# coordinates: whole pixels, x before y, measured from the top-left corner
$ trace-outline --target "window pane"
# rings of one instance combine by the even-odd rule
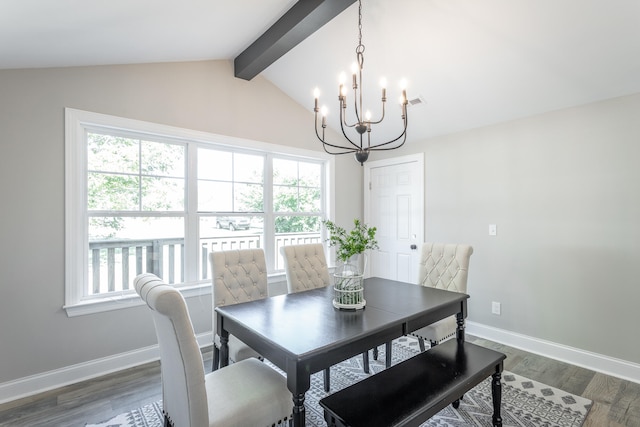
[[[141,141],[141,152],[142,156],[141,163],[141,173],[149,175],[179,177],[181,178],[185,176],[185,146],[179,145],[147,141]]]
[[[184,219],[173,217],[169,218],[111,217],[90,217],[89,222],[88,286],[84,294],[89,295],[132,290],[132,282],[136,275],[146,272],[154,273],[170,284],[183,282],[184,274]]]
[[[167,178],[145,178],[142,179],[142,210],[147,211],[184,211],[185,182],[183,179]]]
[[[297,185],[298,179],[298,162],[296,161],[279,159],[274,159],[273,162],[273,183],[276,184]]]
[[[316,233],[320,233],[320,218],[313,216],[277,216],[275,219],[275,230],[276,234],[283,233],[306,233],[311,232]]]
[[[88,172],[87,193],[87,207],[89,211],[94,210],[107,210],[134,211],[139,209],[139,180],[137,176],[115,175]]]
[[[315,187],[319,188],[321,186],[322,166],[316,163],[302,163],[301,161],[299,170],[300,176],[300,185]]]
[[[263,188],[263,184],[235,184],[235,212],[263,212],[264,201]]]
[[[233,177],[232,173],[233,169],[233,153],[202,148],[198,148],[198,179],[232,181]]]
[[[231,183],[208,181],[198,181],[198,210],[201,212],[231,212],[233,209],[233,189]]]
[[[210,266],[208,258],[208,254],[215,251],[256,248],[261,248],[264,237],[263,220],[262,216],[220,216],[216,217],[201,217],[199,223],[200,237],[199,239],[200,259],[199,280],[211,279]]]
[[[234,178],[236,182],[255,183],[262,183],[264,174],[264,157],[262,156],[253,155],[238,153],[234,153]]]
[[[273,193],[273,200],[274,212],[299,212],[298,199],[298,191],[297,187],[274,186]]]
[[[321,208],[320,197],[320,188],[299,188],[299,208],[301,212],[320,212]]]
[[[124,173],[138,173],[139,166],[138,157],[139,149],[137,140],[128,138],[92,133],[87,133],[87,166],[89,171],[98,171]]]

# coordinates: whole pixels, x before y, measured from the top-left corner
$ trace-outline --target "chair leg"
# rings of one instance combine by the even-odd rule
[[[325,392],[329,392],[330,390],[330,368],[326,368],[324,371],[324,388]]]
[[[378,348],[377,346],[373,348],[373,359],[376,360],[378,359]]]
[[[363,364],[364,372],[368,374],[370,373],[369,358],[369,352],[367,351],[365,352],[363,352]]]
[[[424,339],[422,337],[418,337],[418,340],[420,351],[423,352],[425,351],[425,346]]]
[[[386,343],[385,344],[385,366],[386,368],[390,368],[392,363],[392,342],[390,341]]]
[[[214,343],[213,349],[214,355],[213,353],[213,358],[212,371],[214,371],[218,369],[220,361],[220,350]]]
[[[430,339],[430,346],[433,347],[437,346],[438,344],[438,342],[436,341],[431,341]]]

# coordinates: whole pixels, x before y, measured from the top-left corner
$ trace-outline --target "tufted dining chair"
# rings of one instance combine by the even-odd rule
[[[280,247],[280,251],[283,257],[287,283],[288,292],[292,293],[304,291],[331,285],[328,269],[324,252],[324,246],[320,243],[313,244],[293,245]],[[330,389],[330,368],[326,368],[324,372],[324,388],[327,393]],[[363,364],[365,373],[369,373],[369,357],[368,352],[363,352]]]
[[[457,244],[431,243],[427,242],[422,245],[419,266],[419,285],[427,286],[457,292],[466,293],[469,262],[474,249],[469,245]],[[456,335],[457,325],[456,316],[451,316],[435,323],[410,333],[418,338],[421,351],[425,351],[424,341],[429,340],[431,347]]]
[[[181,427],[272,426],[291,421],[291,395],[286,386],[286,379],[273,369],[255,359],[247,359],[210,373],[205,374],[202,356],[184,298],[180,292],[153,274],[147,273],[136,276],[134,280],[135,290],[151,310],[160,351],[164,422],[164,426]]]
[[[213,292],[213,308],[221,306],[262,299],[268,297],[267,271],[264,253],[263,249],[243,249],[241,250],[215,251],[210,253],[209,258],[212,272]],[[229,360],[234,362],[254,357],[262,360],[262,356],[231,334],[228,341],[229,352]],[[220,338],[217,332],[217,317],[214,309],[212,322],[214,337],[214,354],[212,371],[218,369],[220,361]]]

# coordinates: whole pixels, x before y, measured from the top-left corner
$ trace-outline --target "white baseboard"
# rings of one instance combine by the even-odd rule
[[[640,383],[640,364],[635,363],[603,355],[524,335],[468,321],[466,325],[466,332],[477,337],[487,339],[516,348],[595,371],[634,382]]]
[[[67,367],[31,376],[0,384],[0,404],[37,394],[43,392],[150,362],[159,359],[158,347],[155,345],[128,352]],[[640,364],[638,364],[540,339],[468,321],[466,325],[466,332],[477,337],[487,339],[513,347],[602,373],[638,383],[640,383]],[[212,345],[212,332],[197,335],[198,342],[201,347]]]
[[[147,347],[63,368],[7,382],[0,384],[0,404],[37,394],[43,392],[97,377],[114,372],[154,361],[159,359],[158,345]],[[212,332],[197,335],[199,346],[204,347],[212,344]]]

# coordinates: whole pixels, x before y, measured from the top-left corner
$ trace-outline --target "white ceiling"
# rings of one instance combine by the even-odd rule
[[[365,48],[365,100],[376,116],[379,93],[377,81],[383,74],[389,81],[386,129],[378,134],[392,134],[399,127],[398,91],[394,83],[402,78],[408,79],[408,98],[422,97],[426,103],[409,109],[409,140],[422,139],[613,97],[640,92],[640,0],[363,0],[363,43]],[[296,2],[291,0],[132,0],[1,0],[0,5],[0,69],[222,59],[234,59]],[[331,114],[337,109],[337,75],[354,61],[357,38],[357,3],[341,14],[261,73],[309,111],[313,108],[312,89],[318,85]]]

